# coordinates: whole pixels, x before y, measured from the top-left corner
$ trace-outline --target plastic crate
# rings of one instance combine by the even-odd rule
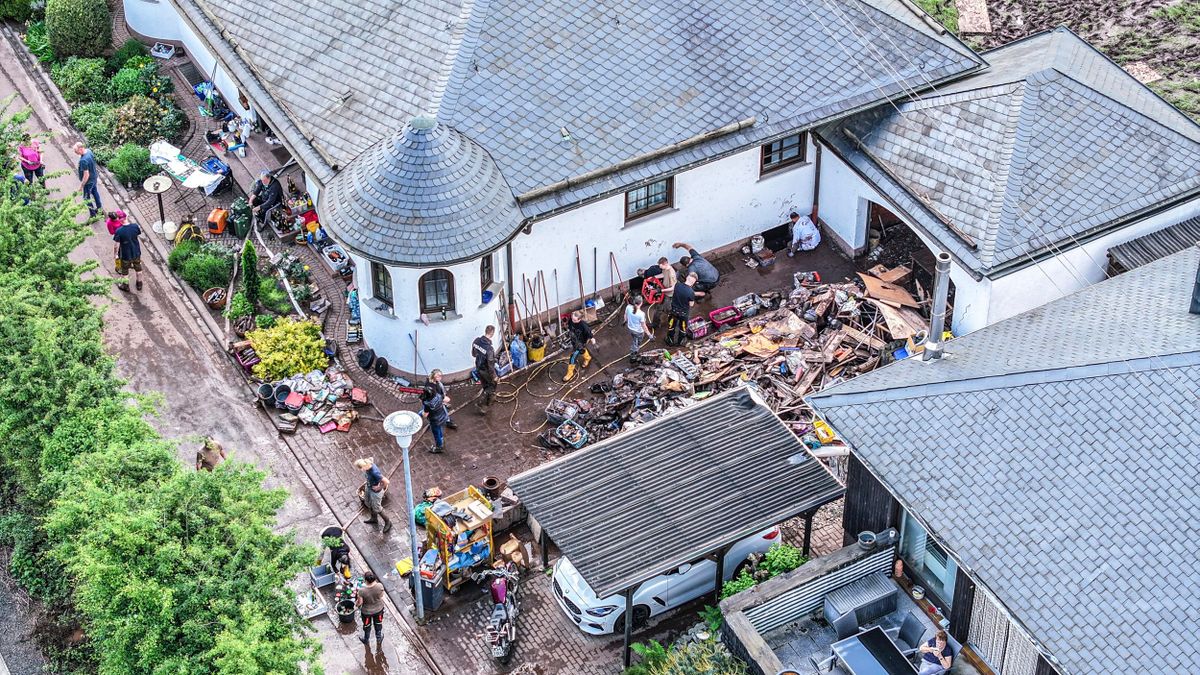
[[[709,318],[717,329],[733,324],[739,321],[743,318],[742,312],[735,306],[728,306],[714,310],[709,314]]]
[[[567,421],[573,420],[578,413],[578,409],[575,405],[559,399],[554,399],[546,406],[546,417],[549,424],[556,425],[560,425]]]
[[[566,420],[557,427],[555,432],[557,437],[575,449],[581,448],[588,441],[588,433],[582,426],[572,420]]]
[[[670,363],[680,370],[689,381],[695,381],[700,375],[700,370],[698,366],[681,353],[671,355]]]
[[[711,325],[708,319],[704,317],[694,317],[688,320],[687,329],[689,338],[696,339],[707,336],[711,329]]]

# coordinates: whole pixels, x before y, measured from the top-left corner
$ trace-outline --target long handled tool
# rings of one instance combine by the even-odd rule
[[[598,297],[598,248],[593,246],[593,297]]]
[[[610,252],[610,261],[612,268],[615,272],[618,281],[620,285],[614,289],[614,302],[616,302],[618,298],[619,289],[625,286],[625,283],[615,256],[615,252]]]
[[[544,335],[544,329],[541,318],[541,312],[537,309],[537,305],[535,304],[534,311],[539,329],[539,333]],[[533,297],[536,304],[537,302],[537,294],[531,283],[523,279],[526,285],[526,288]]]
[[[558,334],[561,335],[562,331],[562,309],[559,291],[559,287],[557,270],[556,267],[553,271],[553,275],[555,283],[555,298],[556,306],[555,313],[557,318]]]
[[[548,313],[551,310],[549,304],[548,293],[546,287],[544,272],[539,270],[538,274],[542,295],[544,305]],[[547,319],[546,323],[549,327],[551,320],[551,316],[547,313]]]
[[[581,257],[578,244],[577,243],[575,252],[576,254],[577,270],[579,290],[579,296],[581,308],[585,307],[585,292],[583,282]]]

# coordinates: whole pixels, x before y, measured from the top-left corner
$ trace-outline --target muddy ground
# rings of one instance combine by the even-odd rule
[[[1122,66],[1142,61],[1164,77],[1148,86],[1196,119],[1200,121],[1200,0],[988,0],[989,14],[994,32],[988,35],[963,35],[964,39],[974,47],[988,49],[997,47],[1022,37],[1065,25],[1101,50]]]

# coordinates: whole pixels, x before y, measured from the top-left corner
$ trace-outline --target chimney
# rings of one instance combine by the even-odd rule
[[[945,316],[949,283],[951,255],[945,251],[937,253],[933,302],[931,313],[930,325],[923,352],[923,361],[929,361],[941,358],[943,351],[943,344],[942,335],[945,323]]]
[[[1198,267],[1190,305],[1190,313],[1193,314],[1200,315],[1200,265]]]

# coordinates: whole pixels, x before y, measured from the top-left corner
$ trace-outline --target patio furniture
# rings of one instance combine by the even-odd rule
[[[908,657],[916,653],[922,643],[926,628],[923,622],[913,613],[909,612],[905,617],[894,638],[895,642],[903,654]],[[884,631],[890,634],[894,631]]]
[[[831,645],[835,659],[840,662],[842,668],[852,675],[915,675],[917,671],[910,663],[896,644],[892,642],[883,629],[877,626],[856,635],[839,641]]]
[[[896,610],[898,586],[882,572],[878,572],[867,576],[827,594],[824,601],[824,614],[826,621],[832,624],[836,618],[852,612],[856,615],[857,620],[860,625]]]
[[[860,632],[859,625],[855,614],[851,612],[835,619],[832,623],[838,641],[856,635]]]

